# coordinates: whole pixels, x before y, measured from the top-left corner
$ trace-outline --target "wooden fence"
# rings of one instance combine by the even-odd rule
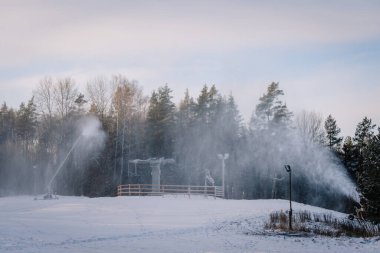
[[[183,194],[190,195],[200,195],[217,197],[224,198],[224,192],[221,186],[204,186],[182,185],[163,185],[157,186],[159,185],[143,184],[127,184],[123,185],[119,185],[117,189],[117,196],[154,196],[168,194]]]

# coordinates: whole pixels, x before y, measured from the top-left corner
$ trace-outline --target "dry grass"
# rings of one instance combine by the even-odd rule
[[[359,220],[339,219],[334,217],[331,213],[311,213],[308,211],[303,211],[299,212],[294,212],[292,216],[292,223],[293,231],[334,237],[344,236],[357,237],[371,237],[380,235],[380,226],[367,221]],[[282,211],[270,213],[269,221],[265,223],[265,228],[275,230],[288,231],[289,229],[288,222],[289,224],[288,214]]]

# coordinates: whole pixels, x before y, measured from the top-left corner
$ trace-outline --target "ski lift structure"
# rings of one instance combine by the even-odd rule
[[[139,163],[140,164],[149,164],[151,170],[152,184],[152,192],[156,192],[160,190],[161,184],[161,165],[171,164],[175,164],[175,160],[171,158],[166,158],[163,157],[159,158],[154,158],[144,159],[146,160],[139,159],[129,160],[129,164],[134,164],[134,175],[137,175],[137,171]],[[128,175],[130,175],[130,171],[128,171]]]
[[[127,161],[129,165],[133,165],[131,169],[128,165],[128,175],[137,175],[138,169],[146,169],[148,166],[138,166],[141,165],[149,165],[149,169],[151,170],[151,184],[119,184],[117,196],[137,196],[152,195],[175,194],[185,194],[189,196],[194,195],[200,195],[217,197],[224,198],[224,189],[220,186],[216,186],[213,178],[212,178],[209,170],[205,170],[205,179],[204,186],[200,185],[161,185],[161,165],[174,164],[177,162],[174,159],[161,157],[162,158],[136,159]]]

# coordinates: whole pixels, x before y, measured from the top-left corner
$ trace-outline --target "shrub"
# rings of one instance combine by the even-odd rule
[[[311,233],[319,235],[334,237],[338,237],[343,235],[353,237],[371,237],[380,235],[380,226],[370,222],[362,220],[350,220],[346,218],[342,219],[335,218],[331,213],[325,213],[321,214],[317,213],[311,213],[308,211],[302,211],[296,212],[292,215],[293,232],[300,232]],[[285,231],[289,230],[288,221],[288,215],[282,211],[278,211],[276,212],[272,212],[269,216],[269,221],[265,225],[266,229]]]

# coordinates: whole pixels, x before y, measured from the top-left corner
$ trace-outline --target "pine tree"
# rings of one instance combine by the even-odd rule
[[[272,82],[267,88],[267,92],[263,96],[259,98],[259,103],[256,107],[255,113],[251,119],[251,129],[264,129],[280,127],[287,127],[290,120],[293,115],[288,109],[286,105],[278,98],[285,93],[279,89],[279,83]]]
[[[220,107],[221,97],[216,88],[214,84],[209,90],[207,85],[204,85],[198,98],[196,107],[197,119],[201,122],[202,122],[206,125],[212,124],[216,119],[217,112]]]
[[[16,115],[13,109],[8,107],[6,103],[3,103],[0,110],[0,144],[8,141],[12,141],[14,140],[14,136],[16,120]]]
[[[11,183],[7,174],[10,175],[15,172],[11,166],[6,166],[10,164],[15,153],[18,149],[16,146],[15,130],[16,120],[16,114],[13,109],[8,107],[4,102],[0,110],[0,176],[0,190],[5,190],[8,188],[13,187],[12,183]]]
[[[161,142],[160,137],[161,139],[162,131],[159,123],[160,119],[159,108],[159,104],[158,93],[154,90],[150,98],[147,116],[147,122],[148,126],[147,133],[149,152],[150,156],[158,156]]]
[[[161,155],[165,157],[172,157],[173,153],[174,138],[175,122],[175,117],[176,109],[175,105],[172,101],[172,94],[171,96],[172,90],[166,85],[163,87],[159,88],[158,92],[159,98],[159,102],[160,126],[163,130],[162,142],[163,145],[161,151]]]
[[[326,136],[328,143],[327,143],[329,148],[332,150],[338,151],[340,148],[343,137],[340,137],[338,136],[341,131],[341,129],[337,126],[336,121],[330,114],[327,118],[324,125],[325,126]]]
[[[364,157],[363,159],[363,151],[368,144],[374,135],[374,128],[377,126],[374,124],[372,124],[372,120],[366,117],[364,117],[362,121],[358,124],[356,129],[354,139],[353,137],[354,142],[355,152],[356,156],[354,158],[354,162],[356,165],[355,171],[356,169],[357,173],[361,171]]]
[[[363,118],[363,119],[357,126],[355,133],[354,141],[357,148],[358,148],[360,153],[362,152],[363,148],[367,146],[369,140],[373,137],[374,133],[374,128],[377,126],[374,124],[372,124],[372,120],[366,117]]]
[[[229,153],[229,159],[225,162],[229,169],[226,172],[225,185],[226,183],[226,197],[230,198],[235,196],[236,197],[241,197],[241,172],[239,169],[239,150],[240,140],[243,134],[243,129],[242,118],[239,111],[234,98],[231,93],[226,99],[223,99],[224,107],[222,113],[221,111],[220,120],[217,129],[220,129],[218,139],[218,153]]]
[[[342,149],[342,161],[344,165],[352,179],[356,182],[357,181],[356,176],[356,172],[357,164],[355,161],[355,157],[357,157],[358,156],[357,151],[355,148],[352,138],[349,136],[347,136],[344,141]]]
[[[74,109],[75,107],[75,112],[79,115],[84,115],[85,113],[84,105],[89,101],[85,100],[84,95],[81,93],[79,93],[79,94],[75,100],[74,102],[75,104]]]
[[[191,156],[193,147],[191,144],[193,143],[195,137],[194,130],[196,123],[196,104],[194,100],[190,95],[188,90],[186,90],[184,98],[180,101],[179,108],[177,115],[177,119],[175,139],[175,157],[177,161],[178,166],[178,170],[181,178],[179,181],[185,184],[190,184],[191,178],[191,167],[194,163]]]
[[[171,157],[173,153],[174,138],[175,120],[175,105],[172,101],[171,90],[166,84],[164,87],[160,87],[157,92],[153,91],[150,101],[148,111],[147,117],[149,142],[150,144],[150,155],[154,157]]]
[[[241,116],[235,101],[235,100],[231,93],[228,97],[226,104],[226,113],[225,111],[226,116],[226,120],[231,125],[230,129],[231,127],[237,135],[240,135],[240,133],[242,130],[242,124],[243,120]]]
[[[178,114],[177,119],[178,117],[178,122],[181,126],[186,127],[190,125],[195,119],[195,107],[196,105],[193,98],[191,97],[190,96],[188,89],[186,89],[185,95],[184,99],[180,101]]]
[[[24,148],[27,149],[29,144],[31,143],[34,137],[36,132],[37,122],[36,107],[34,103],[34,98],[33,98],[29,100],[27,105],[25,107],[25,103],[21,103],[20,107],[17,113],[17,117],[16,126],[17,134],[20,139],[24,144]]]
[[[281,147],[278,143],[288,143],[290,134],[289,128],[291,128],[291,120],[293,115],[288,109],[285,103],[281,101],[280,97],[284,95],[283,90],[279,89],[279,83],[272,82],[267,88],[267,92],[262,96],[260,98],[250,122],[250,142],[253,144],[251,150],[252,157],[251,160],[260,160],[260,163],[255,163],[254,165],[248,164],[251,176],[255,181],[255,185],[249,189],[250,193],[250,197],[259,198],[267,198],[272,196],[272,189],[273,181],[270,177],[276,177],[274,169],[281,166],[277,160],[272,157],[282,154]],[[270,175],[264,175],[263,171],[270,171]]]
[[[362,169],[358,173],[358,183],[362,197],[362,201],[367,214],[367,217],[377,222],[380,222],[380,194],[379,196],[380,188],[380,128],[378,129],[379,133],[375,136],[373,136],[367,140],[367,144],[362,151],[363,160],[362,165]]]

